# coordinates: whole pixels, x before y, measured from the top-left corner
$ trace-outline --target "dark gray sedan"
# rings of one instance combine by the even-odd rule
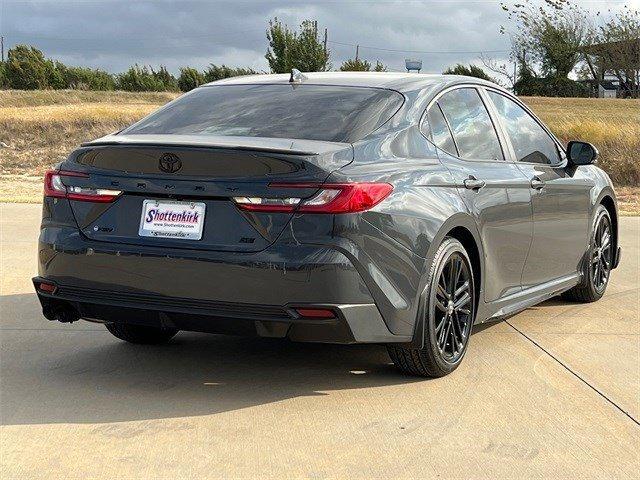
[[[496,85],[470,77],[387,73],[293,73],[289,75],[260,75],[223,80],[195,89],[122,131],[83,145],[46,176],[42,226],[39,241],[39,276],[33,280],[46,318],[66,322],[82,319],[103,323],[114,336],[133,343],[164,343],[180,330],[288,338],[295,341],[386,344],[394,363],[406,373],[439,377],[456,369],[465,354],[473,324],[506,317],[560,293],[572,301],[589,302],[600,299],[620,258],[616,197],[609,177],[594,164],[598,151],[588,143],[571,142],[566,149],[520,100]]]

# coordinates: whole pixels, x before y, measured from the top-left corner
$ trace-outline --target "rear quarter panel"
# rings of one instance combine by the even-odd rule
[[[413,335],[416,322],[420,294],[426,286],[426,274],[440,241],[451,228],[462,225],[475,230],[475,225],[459,195],[448,171],[439,161],[434,148],[421,134],[414,125],[354,145],[354,162],[330,175],[329,182],[386,182],[395,186],[392,194],[373,209],[359,214],[339,215],[335,217],[331,238],[326,240],[350,258],[366,284],[391,332],[400,335]]]

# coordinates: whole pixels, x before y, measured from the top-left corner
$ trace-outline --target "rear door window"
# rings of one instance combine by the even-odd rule
[[[461,88],[447,92],[439,98],[438,103],[450,125],[460,158],[486,160],[503,160],[504,158],[498,136],[487,110],[477,90],[473,88]]]
[[[430,131],[430,137],[435,145],[446,152],[453,155],[457,156],[458,154],[452,135],[440,108],[437,104],[433,104],[429,109],[427,113],[427,119]]]
[[[516,159],[521,162],[545,164],[556,164],[560,162],[557,146],[554,140],[530,114],[515,102],[503,95],[492,91],[487,92],[495,107],[501,122],[505,128],[516,154]]]

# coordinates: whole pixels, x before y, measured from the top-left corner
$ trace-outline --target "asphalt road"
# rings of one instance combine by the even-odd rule
[[[475,329],[464,364],[452,375],[438,380],[407,379],[394,371],[384,349],[378,346],[329,346],[182,333],[168,347],[134,346],[118,341],[98,325],[82,322],[66,326],[44,320],[29,280],[36,271],[36,245],[40,206],[0,204],[1,279],[0,316],[0,473],[2,479],[233,478],[568,478],[640,478],[640,292],[639,288],[640,218],[622,218],[623,264],[613,274],[607,295],[596,304],[584,305],[552,300],[508,320]]]

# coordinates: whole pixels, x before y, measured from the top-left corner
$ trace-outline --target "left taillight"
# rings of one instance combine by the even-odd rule
[[[73,178],[88,178],[87,174],[79,172],[58,170],[50,170],[46,172],[44,180],[44,197],[67,198],[71,200],[102,203],[109,203],[114,201],[122,192],[118,190],[102,189],[77,185],[73,185]],[[62,177],[70,177],[65,183]]]

